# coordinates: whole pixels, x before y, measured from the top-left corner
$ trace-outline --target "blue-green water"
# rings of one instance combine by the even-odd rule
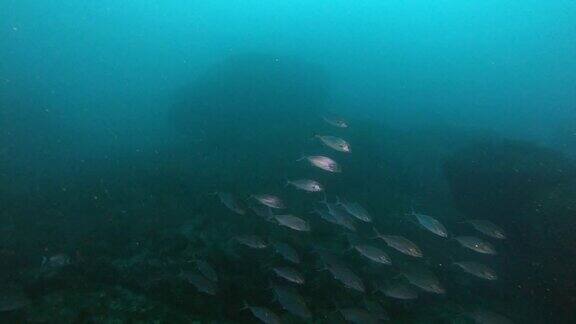
[[[0,0],[0,323],[211,323],[256,322],[260,306],[288,323],[334,323],[356,314],[358,322],[424,323],[501,323],[504,318],[515,323],[571,323],[576,305],[576,222],[575,101],[576,3],[572,1],[232,1],[63,1]],[[415,244],[423,256],[410,256],[376,236],[374,232],[401,237]],[[337,162],[342,172],[327,172],[302,157],[326,156]],[[325,192],[309,193],[285,182],[298,179],[316,179]],[[386,295],[386,289],[397,285],[418,293],[418,299],[405,301]],[[334,136],[350,143],[351,153],[336,151],[315,135]],[[504,240],[472,226],[475,220],[489,221],[506,234]],[[473,262],[493,270],[498,279],[467,272],[462,262]],[[268,210],[254,195],[276,195],[287,208]],[[306,224],[304,232],[282,226],[283,214],[293,214]],[[292,247],[300,259],[296,264],[273,250],[280,241]],[[358,252],[367,245],[386,255],[392,264],[380,263]],[[293,267],[305,282],[296,284],[277,274],[282,267]],[[257,250],[241,243],[244,235],[257,235],[267,247]],[[352,216],[350,205],[354,201],[365,208],[371,221]],[[226,193],[235,197],[237,212],[225,207]],[[295,304],[309,309],[309,316],[298,316]],[[464,237],[471,237],[481,245],[463,246]],[[438,223],[412,215],[413,210],[431,217]],[[373,307],[376,302],[387,312],[385,317]],[[343,120],[348,127],[334,126],[334,120]],[[219,280],[210,283],[209,267]]]

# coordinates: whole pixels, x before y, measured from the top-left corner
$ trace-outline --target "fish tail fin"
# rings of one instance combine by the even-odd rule
[[[432,261],[429,257],[423,256],[425,257],[420,258],[423,259],[424,264],[429,267],[432,267]]]
[[[285,183],[284,187],[287,187],[291,185],[291,181],[289,179],[285,179]]]
[[[453,256],[451,255],[446,256],[448,257],[450,264],[451,265],[455,265],[456,262]]]
[[[251,308],[250,307],[246,300],[243,300],[242,305],[242,307],[238,310],[241,311]]]
[[[325,271],[328,269],[327,265],[322,261],[320,261],[320,263],[318,267],[317,266],[316,271],[320,272]]]
[[[320,199],[320,203],[326,205],[328,205],[327,197],[326,193],[323,193],[323,197],[321,201]]]
[[[274,260],[269,260],[259,265],[258,268],[261,272],[263,272],[267,273],[273,270],[273,265],[272,267],[273,261]]]
[[[311,252],[315,254],[318,254],[318,259],[317,257],[315,264],[314,262],[313,268],[315,271],[320,272],[328,270],[328,266],[325,261],[324,261],[320,255],[320,249],[323,249],[320,247],[313,247]]]
[[[375,228],[377,227],[372,227],[373,231],[375,235],[376,236],[372,237],[370,238],[373,239],[380,238],[381,237],[381,233]]]
[[[410,210],[403,215],[407,216],[415,216],[416,214],[415,209],[413,204],[410,205]]]
[[[312,254],[318,254],[319,252],[320,247],[316,246],[317,245],[311,244],[313,245],[308,248],[307,247],[307,251],[311,253]]]
[[[269,215],[267,215],[265,219],[268,222],[272,223],[276,223],[274,215],[275,216],[277,215],[271,214]],[[278,216],[280,216],[279,214]]]
[[[456,309],[457,309],[459,313],[458,312],[458,316],[464,316],[467,312],[467,310],[465,308],[458,304],[454,304]]]
[[[235,250],[231,252],[230,253],[234,259],[240,259],[241,257],[238,252],[239,251]]]
[[[266,262],[261,264],[259,268],[265,271],[271,268],[272,261],[268,261]]]
[[[193,252],[191,256],[187,261],[187,262],[192,263],[197,263],[199,259],[198,257],[198,253],[197,252]]]
[[[305,157],[307,156],[303,155],[295,161],[299,162],[297,161],[302,161],[303,160],[307,158]]]
[[[341,313],[342,308],[340,304],[337,300],[333,299],[332,302],[334,306],[334,312],[337,313]]]
[[[355,238],[353,233],[346,232],[344,233],[343,234],[343,235],[348,243],[354,242]]]
[[[381,283],[373,282],[369,285],[369,292],[372,294],[374,294],[380,291],[383,287],[383,285]]]
[[[356,239],[352,233],[346,233],[343,235],[345,235],[348,246],[348,247],[345,251],[347,252],[353,250],[354,248],[354,242]]]

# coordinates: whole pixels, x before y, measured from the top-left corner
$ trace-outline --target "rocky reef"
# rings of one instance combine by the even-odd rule
[[[576,221],[573,214],[576,209],[576,162],[559,152],[528,143],[502,140],[476,142],[463,148],[452,155],[444,164],[444,170],[455,202],[460,212],[468,219],[488,219],[502,225],[510,231],[510,236],[506,243],[506,266],[510,271],[506,279],[509,291],[532,297],[540,301],[551,314],[569,316],[568,312],[576,306],[576,286],[571,275],[576,267],[576,235]]]

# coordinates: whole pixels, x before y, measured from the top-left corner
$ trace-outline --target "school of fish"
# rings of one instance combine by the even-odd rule
[[[256,320],[265,323],[282,323],[282,311],[304,321],[313,321],[315,314],[299,290],[302,286],[314,284],[316,278],[306,276],[311,268],[317,277],[331,278],[335,289],[342,289],[356,300],[363,302],[343,303],[334,296],[327,296],[327,300],[341,320],[352,323],[377,323],[394,319],[383,306],[389,302],[411,302],[425,295],[437,298],[450,292],[437,274],[441,271],[444,278],[451,276],[467,276],[480,285],[489,285],[500,277],[490,265],[490,259],[498,255],[496,245],[507,238],[505,231],[497,225],[485,219],[471,219],[457,222],[470,229],[461,235],[452,234],[441,220],[413,209],[403,215],[399,221],[406,221],[415,224],[413,234],[397,233],[378,226],[380,215],[373,214],[369,206],[363,202],[341,198],[340,193],[329,196],[325,193],[331,189],[316,179],[295,178],[286,180],[284,187],[290,187],[304,195],[318,195],[315,206],[311,207],[310,212],[297,214],[291,210],[291,204],[283,198],[280,189],[275,193],[257,191],[243,200],[232,192],[218,192],[217,195],[222,205],[232,213],[242,217],[254,214],[263,222],[284,231],[297,242],[316,230],[311,224],[322,222],[328,226],[334,236],[345,236],[349,248],[341,249],[316,244],[311,246],[295,246],[272,237],[263,237],[254,233],[238,233],[234,240],[240,248],[251,250],[270,250],[271,255],[277,257],[268,265],[254,264],[254,269],[261,269],[263,277],[267,278],[272,299],[268,305],[255,304],[247,299],[241,300],[238,311],[249,311]],[[323,172],[332,173],[336,178],[338,173],[346,172],[338,158],[352,154],[352,146],[346,139],[330,134],[316,135],[312,137],[332,152],[334,157],[321,154],[305,155],[294,161],[304,161]],[[181,277],[201,293],[216,297],[222,293],[218,286],[226,284],[218,274],[228,269],[215,269],[207,260],[199,259],[195,261],[197,272],[182,272]],[[422,235],[434,240],[443,240],[446,244],[461,249],[467,259],[452,258],[445,264],[430,261],[426,247],[417,242]],[[496,318],[501,323],[512,323],[503,315],[479,307],[463,311],[461,315],[476,323],[496,323],[490,319]],[[348,122],[340,117],[321,116],[323,120],[335,131],[344,132],[350,131]],[[397,274],[373,283],[365,279],[364,273],[384,271],[392,271]],[[366,266],[360,267],[351,265],[344,260],[355,255]],[[314,262],[305,264],[303,255],[311,256]]]

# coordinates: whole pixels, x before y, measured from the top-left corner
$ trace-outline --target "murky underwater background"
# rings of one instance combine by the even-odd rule
[[[353,323],[570,323],[576,308],[576,221],[575,63],[576,5],[573,1],[358,1],[74,1],[0,1],[0,323],[232,323],[236,322]],[[310,163],[314,156],[333,158],[342,172],[330,172]],[[310,192],[286,182],[309,178],[323,185],[323,192]],[[331,141],[344,139],[351,147],[347,153]],[[274,195],[286,208],[268,208],[278,201],[261,195]],[[390,290],[401,286],[402,298]]]

